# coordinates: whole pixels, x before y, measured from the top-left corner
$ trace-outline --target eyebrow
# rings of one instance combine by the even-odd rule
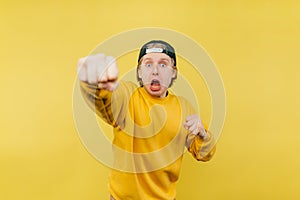
[[[149,60],[151,61],[154,60],[150,58],[146,58],[142,60],[146,61]]]
[[[158,61],[160,62],[161,61],[165,61],[170,62],[169,59],[165,58],[163,58]],[[147,60],[152,61],[154,60],[151,58],[146,58],[142,60],[145,61],[149,61]]]
[[[162,59],[161,60],[161,61],[165,61],[170,62],[169,59],[164,58]]]

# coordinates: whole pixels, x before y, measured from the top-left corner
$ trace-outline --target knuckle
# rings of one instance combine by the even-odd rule
[[[115,57],[111,56],[107,56],[105,57],[106,61],[109,61],[107,62],[111,63],[116,61]]]

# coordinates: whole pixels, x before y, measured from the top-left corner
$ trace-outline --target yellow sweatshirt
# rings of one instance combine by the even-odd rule
[[[119,200],[174,200],[176,196],[176,190],[175,186],[179,177],[182,159],[183,154],[187,148],[197,160],[204,161],[210,160],[215,151],[214,143],[212,135],[208,130],[209,137],[204,141],[200,136],[192,134],[183,127],[186,117],[196,113],[188,101],[183,98],[169,93],[165,98],[153,97],[142,87],[138,87],[134,84],[130,82],[121,82],[117,90],[113,92],[97,89],[98,88],[81,81],[81,89],[83,96],[91,108],[105,121],[114,127],[114,137],[112,146],[114,154],[114,166],[110,177],[109,190],[114,199]]]

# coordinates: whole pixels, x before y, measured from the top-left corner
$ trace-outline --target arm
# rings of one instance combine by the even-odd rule
[[[115,127],[116,123],[113,117],[111,109],[111,104],[112,92],[106,91],[108,90],[99,89],[98,86],[86,83],[86,82],[81,81],[80,84],[81,93],[88,106],[102,119],[109,124],[110,124]]]
[[[187,138],[186,144],[189,152],[193,155],[193,157],[199,161],[209,161],[212,157],[214,154],[216,150],[215,143],[212,133],[205,128],[204,127],[200,118],[198,115],[192,115],[188,117],[187,118],[185,124],[184,122],[184,126],[189,132]]]
[[[115,60],[113,57],[102,54],[98,54],[86,57],[80,59],[78,63],[78,76],[80,80],[80,86],[82,95],[85,100],[90,108],[100,117],[106,122],[115,127],[123,123],[125,116],[125,112],[123,112],[126,104],[128,95],[129,91],[133,90],[135,84],[126,84],[122,82],[119,85],[118,78],[118,68]]]

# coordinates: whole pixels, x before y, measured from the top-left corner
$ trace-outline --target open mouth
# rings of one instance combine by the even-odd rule
[[[151,85],[160,85],[160,82],[157,80],[155,79],[151,81]]]
[[[151,81],[150,89],[153,91],[159,91],[161,88],[160,82],[157,80],[155,79]]]

